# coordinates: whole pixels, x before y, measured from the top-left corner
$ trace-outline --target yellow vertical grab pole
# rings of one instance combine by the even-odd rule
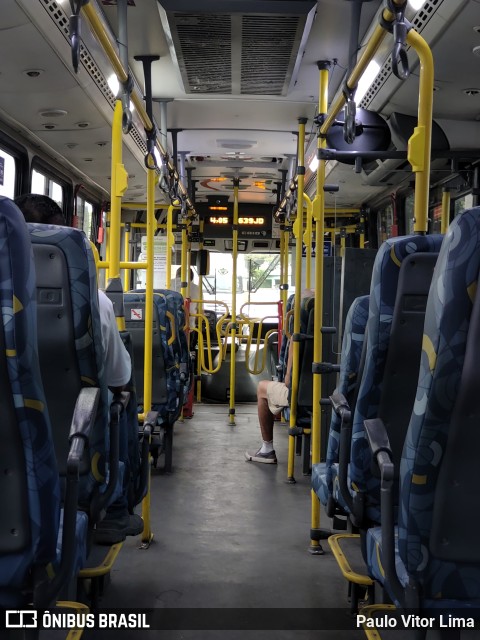
[[[203,341],[199,338],[197,344],[197,384],[196,386],[197,402],[201,402],[201,361],[200,348],[203,348]],[[197,313],[201,315],[203,314],[203,276],[199,275],[198,294],[199,303],[197,305]],[[200,250],[204,248],[203,238],[204,228],[204,220],[201,218],[199,225],[200,239],[199,248]],[[197,324],[197,328],[200,332],[202,328],[202,323],[199,317]],[[207,326],[207,332],[209,329]]]
[[[107,264],[109,264],[110,254],[110,211],[106,211],[105,214],[105,257]],[[109,270],[107,267],[105,270],[105,286],[107,285],[109,277]],[[111,179],[112,191],[114,182],[112,174]],[[113,162],[112,164],[112,171],[113,169]]]
[[[362,214],[360,217],[360,226],[359,241],[359,245],[361,249],[365,248],[365,216]]]
[[[239,179],[235,178],[233,182],[234,205],[233,212],[233,253],[232,276],[232,295],[231,318],[232,326],[230,336],[231,341],[230,348],[230,387],[229,410],[229,425],[235,425],[235,366],[236,334],[237,330],[236,325],[236,305],[237,283],[238,236],[238,203]]]
[[[306,203],[307,215],[303,240],[306,247],[306,267],[305,282],[307,290],[311,288],[311,277],[312,245],[313,222],[312,213],[312,202],[308,195],[304,193],[304,199]]]
[[[172,248],[174,243],[173,226],[173,206],[169,205],[167,213],[167,245],[166,268],[166,289],[171,289],[171,278],[172,256]]]
[[[313,363],[322,363],[323,342],[321,330],[323,314],[323,246],[325,219],[325,198],[324,193],[326,164],[325,160],[320,160],[317,167],[316,194],[313,201],[312,208],[315,225],[316,258],[315,263],[315,291]],[[314,369],[313,378],[313,402],[312,425],[312,465],[319,463],[321,455],[321,399],[322,377],[319,371]],[[310,550],[311,554],[324,554],[320,541],[320,524],[320,506],[317,494],[311,489],[311,536]],[[330,62],[321,60],[318,64],[319,72],[319,114],[327,114],[328,104],[328,87]],[[326,147],[326,138],[318,136],[317,141],[317,149]],[[332,233],[332,242],[334,238]]]
[[[301,293],[302,285],[302,261],[304,192],[305,168],[304,164],[305,150],[305,132],[306,118],[298,118],[298,161],[297,174],[298,178],[297,189],[297,217],[294,225],[296,242],[295,285],[294,314],[294,333],[290,346],[293,350],[291,381],[290,419],[289,424],[291,429],[296,426],[299,373],[299,366],[300,344],[296,339],[300,332]],[[294,483],[295,436],[289,435],[287,482]]]
[[[287,311],[286,309],[288,297],[289,280],[288,276],[289,266],[289,253],[290,231],[285,229],[286,224],[283,224],[281,228],[281,234],[283,238],[283,248],[281,258],[281,262],[283,266],[283,276],[281,282],[282,287],[281,291],[282,309],[282,324],[283,330],[285,333],[287,329],[286,322],[286,317]],[[281,422],[284,423],[286,422],[283,412],[281,413]],[[279,336],[279,340],[283,340],[283,335]]]
[[[124,232],[124,261],[129,263],[130,253],[130,236],[131,230],[130,223],[125,223]],[[130,288],[129,283],[130,285],[130,273],[129,269],[124,269],[124,291],[126,291]]]
[[[189,265],[188,236],[185,222],[183,222],[181,234],[182,239],[181,260],[181,285],[180,292],[184,300],[189,296],[190,282]],[[190,327],[188,323],[187,330],[187,338],[188,344],[190,339]],[[181,422],[184,422],[183,409],[182,407],[181,418]]]
[[[407,36],[407,43],[414,48],[420,60],[419,98],[418,107],[418,123],[408,143],[408,159],[415,174],[415,194],[414,211],[415,217],[414,230],[415,234],[426,234],[428,226],[428,212],[430,177],[431,147],[434,77],[434,66],[432,53],[428,45],[421,35],[412,29]]]
[[[144,358],[144,415],[151,410],[152,392],[152,378],[153,304],[154,266],[154,235],[156,227],[155,211],[154,207],[156,174],[154,168],[148,168],[147,173],[147,238],[146,259],[147,263],[146,276],[145,315],[145,328],[144,343],[145,347]],[[146,495],[142,502],[142,517],[144,521],[144,529],[142,535],[142,543],[149,544],[153,538],[150,520],[150,467],[149,467],[148,490]]]
[[[187,235],[187,230],[184,225],[181,232],[182,241],[181,258],[181,293],[184,299],[187,297],[188,288],[187,273],[187,252],[188,248]]]
[[[112,126],[112,147],[111,170],[111,185],[110,224],[108,237],[109,255],[109,278],[119,278],[120,274],[120,270],[119,266],[120,262],[121,218],[121,206],[122,196],[126,189],[128,177],[122,162],[122,119],[123,115],[122,104],[120,100],[116,100]]]
[[[450,215],[451,196],[449,188],[444,188],[442,195],[442,206],[441,229],[441,234],[446,234],[449,225]]]
[[[285,229],[283,233],[284,233],[284,253],[283,257],[284,263],[284,278],[282,282],[283,287],[281,297],[283,305],[283,325],[284,329],[286,328],[285,324],[286,318],[286,308],[288,297],[289,277],[289,254],[290,234],[289,230]]]

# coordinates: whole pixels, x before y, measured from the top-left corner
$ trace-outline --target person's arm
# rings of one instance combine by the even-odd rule
[[[285,377],[284,381],[287,387],[288,385],[289,388],[291,381],[291,375],[293,363],[293,342],[291,339],[290,342],[288,352],[287,365]]]
[[[110,300],[103,291],[99,291],[100,315],[104,353],[104,368],[106,383],[112,392],[121,392],[130,379],[131,375],[131,362],[129,354],[124,345],[117,327],[113,306]]]

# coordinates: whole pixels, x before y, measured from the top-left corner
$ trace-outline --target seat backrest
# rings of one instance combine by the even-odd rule
[[[390,382],[395,385],[400,398],[396,398],[396,406],[407,405],[402,409],[406,417],[413,406],[415,389],[413,384],[402,385],[397,377],[393,377],[395,368],[401,369],[403,376],[415,380],[418,375],[422,329],[424,316],[424,301],[427,297],[433,271],[433,264],[439,252],[443,235],[398,237],[387,240],[379,249],[373,270],[370,294],[366,345],[365,364],[360,383],[353,421],[350,466],[350,480],[357,490],[366,493],[367,504],[379,505],[379,479],[373,476],[371,470],[371,457],[364,431],[364,420],[378,417],[382,396],[386,382],[386,368],[389,361]],[[408,332],[395,331],[395,339],[403,338],[399,349],[392,347],[391,338],[396,311],[399,326],[408,319]],[[410,350],[417,351],[415,356],[410,353],[408,358],[403,358],[402,349],[408,349],[409,340],[413,342]],[[368,516],[376,522],[380,511],[375,507]],[[405,418],[402,440],[405,433],[408,418]],[[413,338],[411,331],[416,331],[417,337]]]
[[[133,339],[129,331],[121,331],[120,336],[125,347],[130,356],[131,364],[131,374],[129,382],[125,385],[124,390],[130,394],[129,400],[125,410],[121,415],[120,442],[123,434],[124,439],[119,448],[120,459],[124,464],[124,492],[127,497],[130,510],[142,500],[147,490],[141,468],[141,460],[139,440],[139,433],[136,376]]]
[[[477,371],[480,354],[480,297],[477,292],[480,269],[480,206],[462,213],[451,224],[440,253],[427,305],[417,393],[400,464],[400,506],[398,522],[400,556],[409,574],[420,583],[423,603],[447,599],[460,603],[473,600],[476,607],[480,601],[480,556],[478,542],[480,503],[480,466],[478,462],[480,407],[480,378]]]
[[[187,338],[185,331],[185,317],[183,297],[178,292],[162,289],[155,289],[153,297],[154,307],[157,319],[159,347],[156,371],[160,372],[160,350],[163,357],[163,361],[165,385],[165,400],[159,399],[155,402],[152,390],[152,407],[160,411],[160,417],[167,418],[171,423],[178,418],[184,400],[187,396],[189,385],[190,357]],[[139,352],[144,346],[138,347],[141,338],[138,328],[135,332],[135,319],[132,319],[132,311],[137,303],[145,307],[145,290],[136,290],[125,294],[125,306],[130,310],[126,315],[127,328],[132,330],[135,349],[135,359],[140,358],[143,368],[143,355]],[[139,390],[144,388],[141,384],[137,382]],[[152,375],[152,384],[158,384],[154,380]]]
[[[300,333],[304,336],[300,344],[299,373],[299,377],[297,405],[300,410],[311,411],[313,404],[313,375],[312,371],[313,357],[314,316],[315,299],[312,297],[306,297],[301,302],[300,327]]]
[[[60,492],[57,465],[38,361],[35,293],[35,271],[27,228],[22,214],[10,200],[0,196],[0,312],[2,321],[0,328],[0,502],[0,607],[17,606],[28,602],[28,583],[33,565],[39,570],[55,560],[60,508]]]
[[[128,292],[124,297],[126,328],[132,337],[137,397],[138,404],[143,405],[144,391],[144,350],[145,322],[145,295]],[[164,356],[164,348],[162,343],[160,322],[156,305],[154,305],[153,315],[152,356],[152,405],[166,405],[168,399],[167,392],[167,374]]]
[[[278,377],[279,381],[283,381],[285,376],[288,356],[288,351],[289,339],[286,333],[287,329],[290,335],[293,331],[293,316],[289,316],[286,327],[284,327],[284,332],[282,338],[279,357],[278,370],[279,374]],[[293,309],[294,301],[294,294],[291,294],[288,298],[286,303],[285,314]]]
[[[37,282],[38,340],[40,365],[45,387],[45,393],[50,410],[55,447],[61,476],[65,475],[69,440],[65,436],[70,426],[78,393],[81,387],[100,387],[100,398],[96,419],[89,440],[89,449],[82,462],[79,495],[80,504],[86,508],[90,505],[93,493],[105,482],[109,447],[108,432],[108,390],[103,373],[103,353],[95,262],[89,242],[81,230],[60,226],[30,223],[28,226],[34,254]]]
[[[369,305],[369,295],[355,298],[346,316],[340,360],[340,370],[338,384],[335,390],[345,396],[353,412],[354,408],[352,403],[355,390],[359,382],[358,375],[368,317]],[[328,437],[326,459],[326,479],[329,496],[333,491],[333,479],[332,468],[339,458],[339,449],[341,420],[334,410],[332,414]]]

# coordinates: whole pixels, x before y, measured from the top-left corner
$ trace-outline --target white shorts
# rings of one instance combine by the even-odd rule
[[[267,386],[266,393],[269,410],[273,415],[277,415],[281,410],[289,405],[288,397],[289,391],[288,387],[282,382],[271,381]]]

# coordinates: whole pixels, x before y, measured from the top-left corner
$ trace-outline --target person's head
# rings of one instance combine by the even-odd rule
[[[26,194],[16,197],[14,201],[22,212],[26,221],[45,224],[62,225],[66,225],[66,219],[59,205],[52,199],[46,195],[36,194]]]
[[[181,277],[181,267],[179,267],[176,272],[176,278],[180,279]],[[192,268],[191,267],[189,271],[190,273],[190,281],[193,281],[194,276],[194,272]]]

